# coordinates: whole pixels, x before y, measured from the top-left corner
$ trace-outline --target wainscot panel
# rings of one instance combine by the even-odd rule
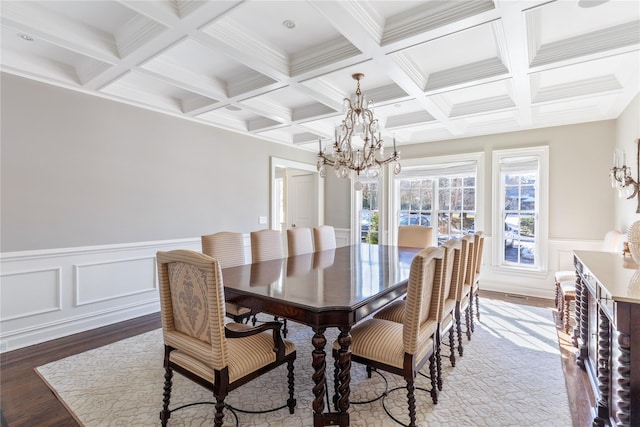
[[[155,253],[160,250],[187,249],[201,251],[200,237],[179,240],[129,243],[125,244],[4,253],[0,254],[0,299],[1,303],[0,338],[0,352],[12,350],[152,313],[159,310],[155,260]]]

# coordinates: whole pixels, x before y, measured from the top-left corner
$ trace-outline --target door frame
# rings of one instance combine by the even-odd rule
[[[270,222],[271,229],[277,229],[278,225],[276,223],[278,203],[276,199],[276,193],[274,184],[276,176],[276,168],[288,168],[302,170],[316,174],[315,181],[315,190],[317,197],[317,214],[318,225],[324,225],[324,179],[320,178],[315,164],[312,164],[270,156]]]

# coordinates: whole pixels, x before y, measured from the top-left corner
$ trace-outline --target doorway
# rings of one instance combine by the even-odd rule
[[[271,228],[282,231],[294,226],[301,227],[314,227],[324,223],[324,181],[320,178],[315,165],[275,157],[271,157]]]

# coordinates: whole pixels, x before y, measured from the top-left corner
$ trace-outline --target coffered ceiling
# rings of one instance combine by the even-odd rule
[[[356,83],[351,74],[365,73],[361,86],[367,98],[373,100],[386,142],[394,135],[399,145],[617,118],[640,88],[640,2],[634,0],[488,1],[483,0],[463,1],[131,1],[1,1],[1,67],[6,72],[246,134],[307,149],[317,149],[319,137],[329,141],[342,118],[342,99],[353,95]]]

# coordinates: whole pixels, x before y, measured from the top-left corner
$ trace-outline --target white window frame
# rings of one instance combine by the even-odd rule
[[[493,269],[505,273],[510,273],[546,276],[548,267],[548,250],[547,246],[549,223],[548,207],[549,191],[549,146],[537,146],[537,147],[497,150],[493,152],[492,161],[493,189],[492,194],[493,214]],[[536,227],[536,242],[534,246],[534,256],[535,262],[533,266],[521,265],[509,265],[503,264],[504,252],[504,190],[501,165],[503,161],[510,158],[523,158],[525,157],[535,157],[538,161],[538,166],[536,182],[536,207],[535,211]]]
[[[400,210],[399,189],[399,184],[398,180],[407,177],[407,174],[414,174],[417,176],[421,170],[427,171],[430,166],[471,162],[475,162],[476,172],[476,183],[475,230],[485,230],[484,214],[485,186],[485,159],[484,152],[471,153],[402,160],[402,172],[398,177],[395,176],[391,177],[390,190],[391,209],[387,221],[389,225],[389,242],[397,242],[397,231],[399,219],[395,213]],[[435,222],[437,228],[437,217],[432,216],[432,226]],[[435,243],[435,232],[434,234],[434,245]]]

